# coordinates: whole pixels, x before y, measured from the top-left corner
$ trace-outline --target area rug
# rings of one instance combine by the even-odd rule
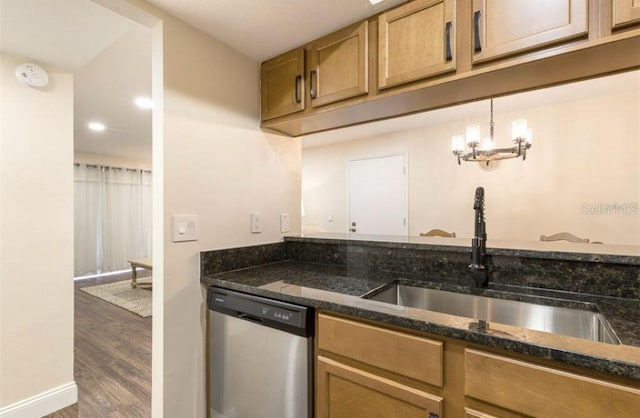
[[[134,313],[142,317],[148,317],[152,315],[152,294],[151,290],[138,287],[132,290],[130,280],[126,280],[102,285],[80,288],[81,291],[111,303]],[[151,277],[137,279],[138,284],[151,283]]]

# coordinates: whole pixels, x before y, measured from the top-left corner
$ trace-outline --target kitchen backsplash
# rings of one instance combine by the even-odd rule
[[[245,247],[201,252],[201,276],[207,276],[226,271],[286,260],[290,260],[346,266],[347,270],[392,272],[404,277],[463,285],[471,285],[467,267],[470,261],[469,249],[464,247],[407,244],[375,241],[350,241],[331,239],[296,238],[285,238],[285,242]],[[546,252],[537,257],[535,252],[510,251],[502,249],[491,255],[489,266],[491,273],[490,281],[496,284],[530,287],[585,293],[605,296],[640,299],[640,257],[608,258],[604,257],[576,256],[566,256]]]

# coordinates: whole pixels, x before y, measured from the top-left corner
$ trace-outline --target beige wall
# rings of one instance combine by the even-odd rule
[[[154,27],[154,96],[160,107],[154,114],[153,170],[154,174],[154,253],[153,408],[153,417],[206,417],[206,350],[205,341],[207,317],[204,288],[199,284],[199,251],[280,241],[279,214],[287,211],[291,216],[292,232],[298,232],[296,226],[300,225],[300,186],[301,152],[300,140],[268,134],[259,129],[259,64],[184,23],[138,0],[128,2],[160,18],[162,22]],[[172,244],[170,217],[175,214],[199,214],[200,241]],[[249,216],[252,211],[262,211],[264,229],[262,234],[249,234]],[[127,7],[115,7],[128,13]],[[101,0],[102,4],[115,3]]]
[[[73,128],[73,75],[62,73],[49,73],[50,85],[40,91],[18,83],[14,75],[15,66],[23,62],[0,55],[0,292],[0,409],[58,387],[73,384],[73,200],[72,196]]]
[[[409,235],[417,235],[434,227],[456,232],[458,237],[470,237],[473,233],[472,205],[475,187],[484,186],[486,195],[486,214],[489,238],[519,241],[537,241],[540,235],[566,231],[597,241],[613,244],[640,245],[640,124],[639,119],[640,97],[637,88],[625,93],[602,96],[521,110],[513,114],[506,112],[495,115],[497,144],[509,145],[511,121],[520,115],[526,117],[534,133],[533,146],[525,162],[507,159],[496,171],[482,171],[477,164],[467,163],[458,166],[450,150],[450,139],[453,132],[464,128],[465,115],[461,109],[460,121],[387,134],[382,136],[303,149],[303,196],[305,208],[303,231],[308,224],[330,232],[346,232],[348,223],[347,178],[348,159],[353,158],[400,153],[408,153],[409,193]],[[595,214],[600,203],[628,204],[631,214]],[[480,121],[483,130],[488,131],[488,118]],[[329,213],[333,214],[334,222],[328,222]]]
[[[170,216],[176,214],[196,214],[200,216],[200,241],[174,244],[166,233],[164,255],[164,416],[205,416],[205,342],[207,313],[204,291],[199,282],[199,251],[204,250],[280,241],[279,215],[282,210],[291,213],[292,225],[299,225],[300,177],[300,144],[298,140],[265,134],[259,130],[259,64],[174,19],[163,21],[164,33],[164,231],[171,231]],[[249,218],[252,211],[262,211],[264,230],[263,234],[249,234]]]

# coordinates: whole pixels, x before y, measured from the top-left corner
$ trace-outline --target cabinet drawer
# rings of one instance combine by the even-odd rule
[[[318,319],[318,331],[317,335],[319,348],[358,361],[439,387],[443,386],[443,342],[436,341],[340,318],[319,314]]]
[[[627,417],[637,417],[640,409],[640,389],[632,388],[545,367],[534,364],[469,349],[465,349],[465,395],[500,407],[531,416],[542,417],[586,417],[607,416],[620,418]]]
[[[316,414],[318,418],[349,418],[394,417],[413,418],[442,417],[442,398],[379,376],[340,363],[319,355],[317,363],[317,407]]]

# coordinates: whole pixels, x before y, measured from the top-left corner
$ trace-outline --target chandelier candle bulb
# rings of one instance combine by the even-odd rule
[[[466,127],[466,132],[467,146],[472,147],[476,144],[476,146],[480,144],[480,129],[479,125],[470,125]]]
[[[514,142],[518,139],[522,139],[526,138],[528,128],[527,125],[527,120],[525,119],[517,119],[519,120],[514,120],[512,123],[512,134]]]
[[[459,152],[461,152],[460,153],[464,151],[464,136],[460,135],[456,135],[452,136],[452,150],[454,153]]]
[[[486,137],[483,139],[481,151],[489,151],[493,150],[493,142],[491,138],[490,137]]]

